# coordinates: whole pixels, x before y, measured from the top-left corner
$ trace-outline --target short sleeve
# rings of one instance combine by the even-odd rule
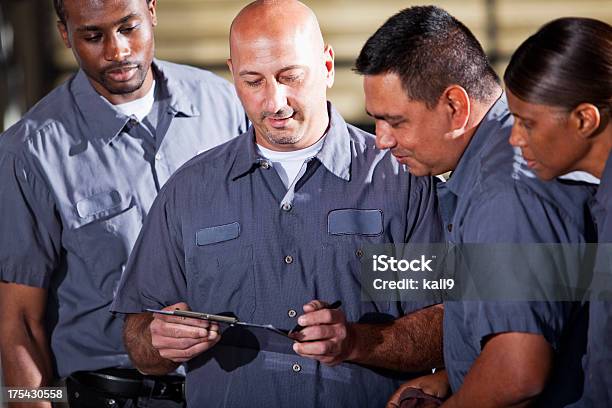
[[[472,322],[476,341],[481,342],[489,335],[506,332],[521,332],[543,335],[553,348],[557,350],[575,314],[582,312],[582,306],[576,302],[551,301],[560,298],[562,292],[555,288],[561,283],[571,284],[572,275],[579,271],[581,260],[578,253],[565,252],[560,254],[545,247],[532,244],[576,243],[582,240],[582,232],[563,220],[562,215],[556,207],[530,194],[512,190],[490,194],[473,207],[462,222],[464,226],[461,241],[467,244],[463,250],[468,271],[481,287],[479,297],[488,301],[463,302],[466,320]],[[470,243],[480,243],[471,248]]]
[[[159,308],[187,300],[187,289],[185,275],[185,259],[180,226],[175,217],[172,188],[164,188],[155,200],[137,240],[119,285],[118,290],[111,308],[111,312],[128,313],[139,313],[148,308]]]
[[[38,287],[48,287],[52,274],[59,264],[61,240],[61,225],[52,195],[47,186],[35,172],[21,159],[15,154],[5,151],[0,154],[0,280]]]

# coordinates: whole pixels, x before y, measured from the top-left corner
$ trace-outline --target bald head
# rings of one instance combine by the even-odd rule
[[[247,5],[236,17],[232,23],[230,30],[230,53],[233,59],[237,49],[246,43],[259,42],[286,42],[299,41],[313,50],[322,52],[324,48],[324,42],[317,19],[313,11],[301,2],[293,0],[258,0]]]
[[[334,77],[333,51],[330,46],[325,46],[316,17],[310,9],[298,1],[291,0],[277,1],[264,0],[251,3],[242,10],[233,21],[230,32],[230,57],[228,64],[233,76],[237,92],[254,127],[257,143],[269,149],[287,151],[308,147],[321,138],[328,125],[326,90],[333,85]]]

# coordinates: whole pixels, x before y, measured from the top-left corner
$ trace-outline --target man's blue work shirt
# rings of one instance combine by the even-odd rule
[[[521,162],[509,142],[513,121],[503,95],[493,106],[479,126],[450,179],[439,191],[441,209],[450,243],[573,243],[594,242],[594,228],[588,214],[588,203],[596,188],[581,183],[541,182]],[[444,356],[452,391],[456,392],[462,385],[464,378],[490,336],[506,332],[523,332],[543,335],[556,352],[554,373],[538,404],[548,407],[562,406],[580,397],[582,385],[581,358],[584,352],[587,315],[586,308],[577,303],[565,302],[496,302],[466,301],[462,302],[445,302],[444,327]],[[510,262],[491,272],[490,280],[513,274]]]
[[[362,301],[360,294],[360,263],[365,245],[394,242],[438,242],[442,235],[432,178],[415,178],[387,151],[376,150],[374,136],[345,123],[339,114],[330,109],[331,123],[320,152],[305,165],[299,179],[287,189],[269,162],[257,154],[253,130],[192,160],[169,181],[156,200],[137,243],[111,310],[123,313],[141,312],[146,308],[160,308],[183,300],[195,311],[236,314],[243,321],[273,324],[276,328],[289,329],[294,327],[305,303],[317,299],[329,302],[340,300],[348,321],[384,322],[419,309],[424,304],[411,303]],[[401,382],[399,374],[348,363],[330,367],[294,353],[287,338],[282,344],[266,343],[264,337],[251,331],[228,328],[223,332],[221,342],[210,350],[191,360],[187,366],[187,399],[190,406],[225,407],[382,407]]]
[[[151,112],[141,123],[120,113],[95,91],[82,71],[41,100],[23,119],[0,136],[0,280],[50,289],[47,309],[52,350],[60,377],[81,370],[92,370],[110,367],[132,367],[122,343],[122,319],[113,317],[108,310],[121,275],[145,217],[159,190],[175,170],[199,152],[220,144],[246,130],[246,117],[230,83],[208,72],[157,60],[153,64],[156,80],[155,101]]]
[[[592,300],[590,304],[587,353],[585,357],[585,392],[584,407],[599,407],[612,406],[612,302],[607,302]],[[598,243],[607,244],[599,249],[595,270],[596,274],[601,273],[605,280],[605,283],[594,288],[596,290],[602,287],[607,291],[610,286],[610,275],[612,275],[612,267],[610,249],[612,242],[612,153],[608,158],[592,210],[597,225],[598,237]]]

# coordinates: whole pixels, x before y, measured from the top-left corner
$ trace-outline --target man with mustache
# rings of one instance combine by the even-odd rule
[[[426,303],[362,300],[360,283],[361,261],[368,245],[380,243],[429,242],[442,238],[431,177],[414,177],[387,152],[376,150],[373,136],[346,123],[325,96],[334,81],[334,50],[324,43],[314,12],[298,1],[256,1],[244,8],[234,20],[230,34],[231,57],[228,62],[238,94],[253,125],[251,131],[191,161],[171,179],[155,201],[121,283],[112,310],[128,314],[124,334],[126,346],[136,366],[144,372],[162,374],[173,370],[179,363],[187,362],[187,402],[193,407],[381,407],[402,377],[399,371],[420,372],[440,364],[441,308]],[[298,342],[254,329],[224,328],[197,320],[142,312],[148,308],[178,309],[237,315],[241,320],[290,329],[299,324],[304,328],[292,336]],[[341,307],[330,307],[337,299],[342,301]]]
[[[133,368],[121,340],[122,320],[111,316],[108,309],[130,252],[155,196],[175,170],[198,153],[228,140],[246,130],[246,118],[232,87],[228,82],[202,70],[155,60],[153,29],[157,22],[156,0],[55,0],[59,32],[65,45],[72,50],[80,68],[78,73],[43,99],[19,122],[0,136],[0,348],[6,386],[37,387],[51,384],[55,377],[67,377],[70,406],[182,406],[182,377],[176,375],[159,378],[144,376]]]
[[[416,175],[436,175],[453,171],[447,182],[439,186],[440,205],[448,241],[462,248],[483,244],[463,258],[471,275],[459,275],[458,279],[492,283],[488,293],[462,301],[444,302],[444,359],[446,370],[408,383],[391,399],[389,406],[400,405],[404,389],[409,394],[418,388],[435,397],[448,398],[443,407],[513,407],[531,404],[548,407],[564,406],[580,397],[581,385],[580,355],[584,342],[586,308],[579,303],[534,301],[548,299],[521,297],[537,279],[532,279],[517,289],[512,284],[525,270],[544,275],[549,273],[561,282],[563,269],[550,262],[539,263],[535,272],[522,260],[512,256],[514,251],[498,248],[537,247],[541,243],[575,243],[594,242],[594,228],[587,209],[595,188],[581,183],[556,180],[546,183],[539,182],[508,143],[513,121],[499,80],[478,41],[466,26],[445,11],[434,6],[407,8],[394,15],[369,38],[356,61],[356,70],[363,75],[367,111],[376,121],[377,146],[388,149]],[[577,264],[568,263],[568,274],[578,274]],[[495,260],[494,267],[483,267],[488,260]],[[496,289],[496,298],[487,296]]]

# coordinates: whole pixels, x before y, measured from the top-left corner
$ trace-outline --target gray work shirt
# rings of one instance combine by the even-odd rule
[[[445,222],[448,241],[455,243],[571,243],[594,242],[594,228],[588,213],[588,203],[596,188],[581,183],[553,181],[541,182],[524,165],[508,141],[513,123],[504,95],[493,106],[480,124],[449,181],[439,189],[441,208]],[[452,389],[455,393],[462,384],[465,376],[482,350],[483,343],[491,335],[507,332],[523,332],[543,335],[555,350],[555,371],[538,404],[549,407],[562,406],[580,397],[582,378],[580,363],[584,350],[586,307],[571,302],[445,302],[444,327],[444,357]],[[506,262],[491,272],[490,280],[512,275],[512,262]]]
[[[194,311],[234,314],[244,321],[270,323],[279,328],[289,329],[295,326],[304,304],[315,298],[329,302],[340,300],[348,321],[384,322],[411,312],[423,306],[416,303],[362,301],[360,294],[360,263],[365,245],[392,242],[438,242],[442,235],[432,178],[415,178],[387,151],[376,150],[374,136],[349,125],[332,108],[330,128],[319,153],[304,166],[296,182],[287,188],[269,162],[257,153],[252,130],[222,146],[193,159],[169,181],[156,200],[137,243],[111,310],[123,313],[133,313],[186,301]],[[286,407],[381,407],[400,383],[401,374],[345,363],[330,367],[294,354],[290,340],[278,345],[253,331],[232,328],[224,330],[220,344],[188,362],[187,399],[190,406],[225,407],[255,406]]]
[[[587,353],[585,357],[585,396],[582,407],[603,407],[612,405],[612,302],[594,301],[590,303]],[[592,211],[597,225],[598,237],[598,242],[607,244],[599,248],[596,266],[596,279],[600,278],[604,281],[595,281],[594,290],[602,289],[609,290],[611,284],[612,266],[610,248],[612,241],[612,153],[607,160],[601,182],[592,207]]]
[[[108,310],[121,275],[144,219],[158,191],[176,169],[199,152],[220,144],[246,130],[246,119],[232,86],[226,81],[208,72],[166,62],[154,61],[156,82],[155,101],[151,113],[140,123],[121,114],[95,91],[82,70],[44,98],[17,123],[0,136],[0,280],[50,289],[47,311],[53,353],[60,377],[75,371],[131,366],[122,341],[122,319],[113,317]]]

